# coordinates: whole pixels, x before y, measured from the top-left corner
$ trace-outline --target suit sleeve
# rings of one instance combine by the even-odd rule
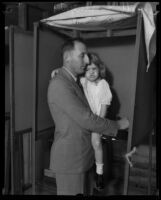
[[[118,125],[116,121],[105,119],[93,114],[89,107],[79,98],[75,92],[74,88],[59,79],[54,79],[56,80],[51,81],[48,89],[48,103],[49,103],[51,107],[55,104],[61,109],[71,118],[78,124],[83,128],[88,130],[88,131],[101,133],[108,136],[115,136],[117,135]]]

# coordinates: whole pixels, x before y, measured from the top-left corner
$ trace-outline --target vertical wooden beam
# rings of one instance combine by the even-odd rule
[[[18,23],[19,27],[20,27],[25,30],[27,30],[27,5],[24,3],[19,3],[18,12]]]
[[[10,145],[10,116],[6,116],[6,113],[5,116],[5,163],[4,168],[5,166],[4,175],[4,187],[3,194],[5,195],[9,194],[9,190],[10,178],[10,162],[11,164],[10,159],[11,159],[10,152],[11,152]]]
[[[23,148],[23,134],[19,134],[21,135],[18,135],[19,143],[18,149],[19,161],[18,165],[19,173],[19,193],[22,194],[23,194],[24,177],[24,158],[23,151],[24,153]]]
[[[73,38],[77,38],[80,37],[80,31],[78,30],[73,30]]]
[[[86,4],[86,6],[92,6],[92,1],[87,1]]]
[[[32,147],[31,145],[32,153],[32,194],[35,195],[36,193],[36,180],[35,163],[35,159],[36,157],[35,152],[36,142],[37,124],[37,91],[38,89],[37,84],[38,64],[38,44],[39,32],[38,34],[39,23],[34,23],[34,44],[33,48],[34,56],[33,65],[34,69],[33,76],[33,116],[32,133],[32,138],[31,136],[32,142]]]
[[[149,159],[148,174],[148,195],[151,195],[151,184],[152,170],[152,133],[150,133],[149,136]]]
[[[15,55],[14,48],[14,32],[15,28],[12,26],[10,26],[9,31],[9,57],[10,77],[10,118],[11,116],[10,123],[10,136],[11,156],[11,194],[22,194],[23,180],[23,166],[22,149],[22,141],[20,137],[23,137],[18,135],[17,136],[15,129],[15,81],[14,62],[14,53]]]
[[[14,156],[14,139],[15,121],[15,117],[14,119],[15,113],[15,104],[14,99],[15,101],[14,94],[15,96],[14,91],[14,28],[15,27],[11,26],[9,28],[9,66],[10,74],[9,72],[10,78],[10,134],[11,156],[11,194],[14,194],[15,190],[14,189]]]
[[[106,36],[107,37],[111,37],[112,35],[112,30],[111,29],[107,29]]]
[[[134,62],[135,60],[134,66],[137,71],[138,68],[139,59],[140,43],[141,34],[142,20],[142,15],[141,11],[138,11],[137,27],[136,36],[135,47]],[[128,135],[127,152],[129,152],[131,149],[132,136],[133,124],[133,120],[134,112],[135,102],[136,86],[137,82],[135,84],[134,93],[133,97],[131,97],[134,103],[133,104],[132,109],[131,113],[132,111],[132,118],[128,120],[130,120],[129,134]],[[127,161],[125,164],[124,182],[124,189],[123,194],[126,195],[127,195],[128,191],[128,187],[129,173],[129,165]],[[137,80],[137,78],[135,79]]]
[[[31,185],[32,181],[32,130],[29,134],[29,167],[30,165],[29,172],[29,182]]]

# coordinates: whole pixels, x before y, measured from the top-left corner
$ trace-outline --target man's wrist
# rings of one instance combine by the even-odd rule
[[[116,125],[118,130],[122,128],[121,127],[120,120],[116,120]]]

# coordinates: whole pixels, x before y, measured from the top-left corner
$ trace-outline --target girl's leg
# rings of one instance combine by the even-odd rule
[[[96,173],[99,174],[103,174],[103,150],[101,140],[101,135],[97,133],[92,133],[91,142],[92,140],[92,145],[94,149],[95,154],[96,168]]]

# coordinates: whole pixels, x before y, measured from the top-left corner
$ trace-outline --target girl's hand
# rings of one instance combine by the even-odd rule
[[[51,74],[51,78],[53,78],[58,74],[59,70],[58,69],[54,69]]]

